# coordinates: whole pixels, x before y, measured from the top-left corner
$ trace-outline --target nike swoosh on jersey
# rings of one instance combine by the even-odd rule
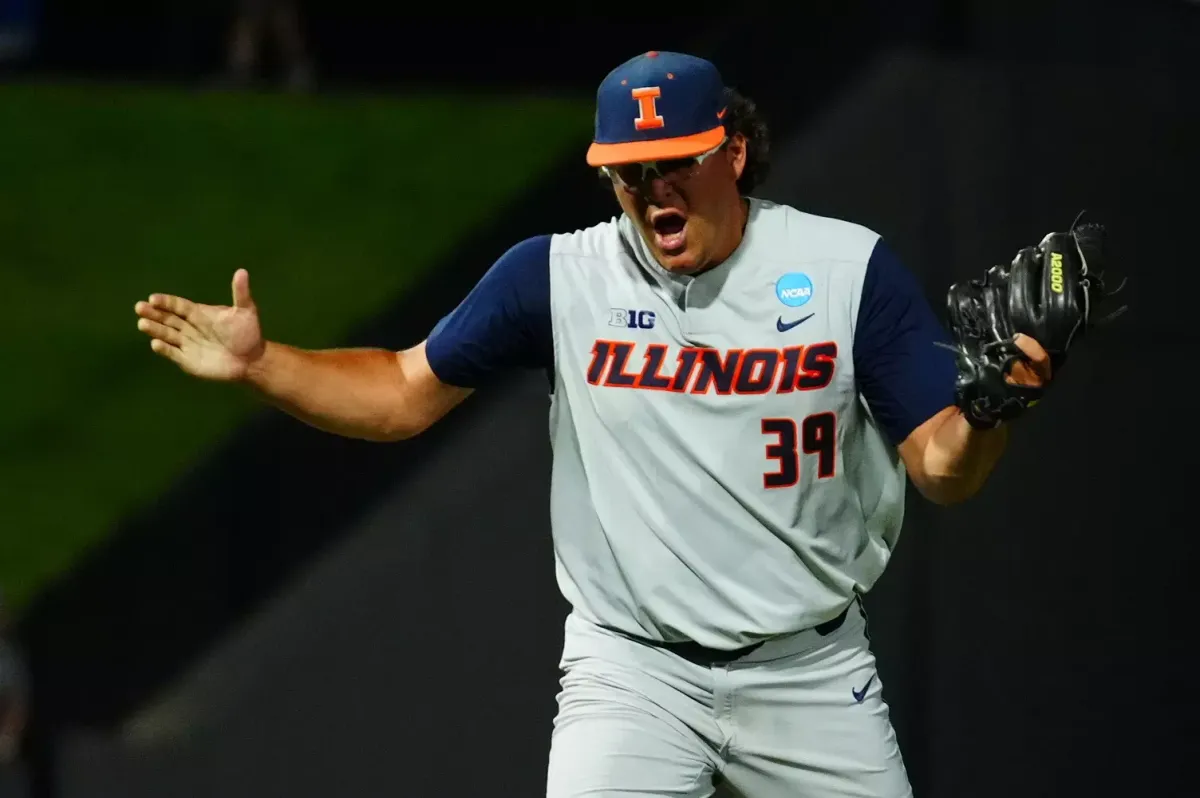
[[[785,332],[797,326],[812,317],[815,313],[810,313],[810,314],[792,322],[784,322],[781,316],[777,319],[777,330],[780,332]]]
[[[852,695],[857,703],[861,703],[865,698],[867,692],[874,679],[874,675],[872,675],[860,691],[852,688]]]

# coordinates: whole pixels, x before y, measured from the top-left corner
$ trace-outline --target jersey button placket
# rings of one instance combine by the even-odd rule
[[[679,321],[680,332],[685,340],[689,339],[691,334],[691,316],[690,312],[692,291],[696,283],[694,279],[686,279],[684,285],[679,302],[680,306]]]

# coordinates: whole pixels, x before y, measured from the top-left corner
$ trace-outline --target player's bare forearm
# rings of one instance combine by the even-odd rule
[[[937,504],[954,504],[970,498],[983,486],[1006,447],[1008,438],[1007,429],[981,430],[972,427],[956,407],[943,410],[920,427],[901,445],[901,452],[911,479],[923,496]]]
[[[261,357],[250,367],[245,381],[266,401],[311,426],[337,435],[373,441],[393,441],[413,437],[424,430],[465,398],[469,391],[441,384],[430,371],[422,345],[399,353],[383,349],[347,349],[305,350],[277,343],[268,343]]]

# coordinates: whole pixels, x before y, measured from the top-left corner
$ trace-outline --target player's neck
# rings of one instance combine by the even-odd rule
[[[749,199],[739,196],[736,207],[731,214],[730,222],[725,228],[725,233],[710,264],[702,270],[703,272],[716,267],[727,261],[737,250],[741,245],[744,239],[749,216]]]

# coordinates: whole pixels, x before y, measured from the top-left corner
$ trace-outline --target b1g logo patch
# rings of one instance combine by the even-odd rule
[[[610,326],[632,329],[652,329],[655,325],[656,317],[653,311],[648,310],[611,308],[608,322]]]
[[[777,296],[780,302],[789,307],[799,307],[804,305],[812,298],[813,286],[811,279],[804,273],[789,273],[780,277],[776,283],[775,288]]]

